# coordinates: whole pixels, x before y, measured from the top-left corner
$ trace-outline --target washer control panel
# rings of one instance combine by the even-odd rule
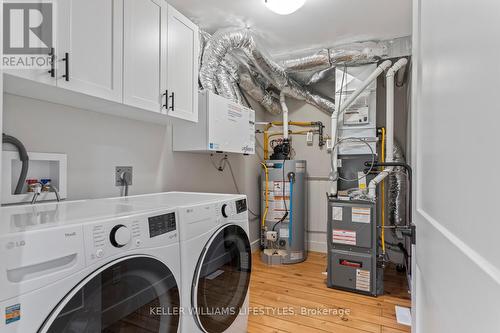
[[[173,210],[158,210],[152,212],[105,220],[101,222],[91,223],[84,225],[84,232],[86,259],[88,265],[108,257],[136,249],[145,248],[150,248],[164,246],[178,242],[177,219],[177,213]]]
[[[248,210],[247,206],[247,202],[245,198],[240,199],[228,201],[226,202],[218,203],[216,209],[218,219],[224,219],[240,217],[246,217],[247,211]]]

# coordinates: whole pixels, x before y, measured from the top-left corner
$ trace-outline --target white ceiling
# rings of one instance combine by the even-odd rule
[[[304,6],[296,12],[287,16],[277,15],[267,9],[263,4],[264,0],[168,0],[168,2],[203,28],[209,32],[213,32],[221,28],[235,27],[252,29],[261,39],[262,43],[270,53],[275,54],[348,42],[371,39],[383,39],[411,35],[411,0],[308,0]]]

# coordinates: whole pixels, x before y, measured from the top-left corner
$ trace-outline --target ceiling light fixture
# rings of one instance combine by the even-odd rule
[[[264,0],[264,3],[268,9],[280,15],[287,15],[292,13],[296,11],[302,7],[305,4],[306,0]]]

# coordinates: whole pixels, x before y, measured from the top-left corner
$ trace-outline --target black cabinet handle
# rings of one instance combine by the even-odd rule
[[[168,93],[168,89],[164,91],[166,92],[161,95],[164,96],[165,96],[165,104],[162,105],[162,108],[166,108],[168,111],[168,98],[169,100]]]
[[[171,104],[172,105],[168,108],[173,111],[175,110],[175,99],[174,92],[172,92],[170,98],[171,96],[172,101]]]
[[[49,73],[51,77],[55,77],[55,49],[52,47],[49,54],[51,63],[51,69],[47,72]]]
[[[65,58],[62,59],[62,61],[65,61],[65,74],[61,77],[65,78],[66,81],[69,81],[69,53],[65,53]]]

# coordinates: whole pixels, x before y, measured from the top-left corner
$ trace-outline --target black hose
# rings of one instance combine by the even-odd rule
[[[29,159],[28,154],[25,147],[21,141],[14,137],[3,133],[3,143],[11,144],[16,147],[19,153],[20,159],[22,163],[22,166],[19,178],[15,189],[14,194],[21,194],[24,184],[26,180],[29,164]]]

